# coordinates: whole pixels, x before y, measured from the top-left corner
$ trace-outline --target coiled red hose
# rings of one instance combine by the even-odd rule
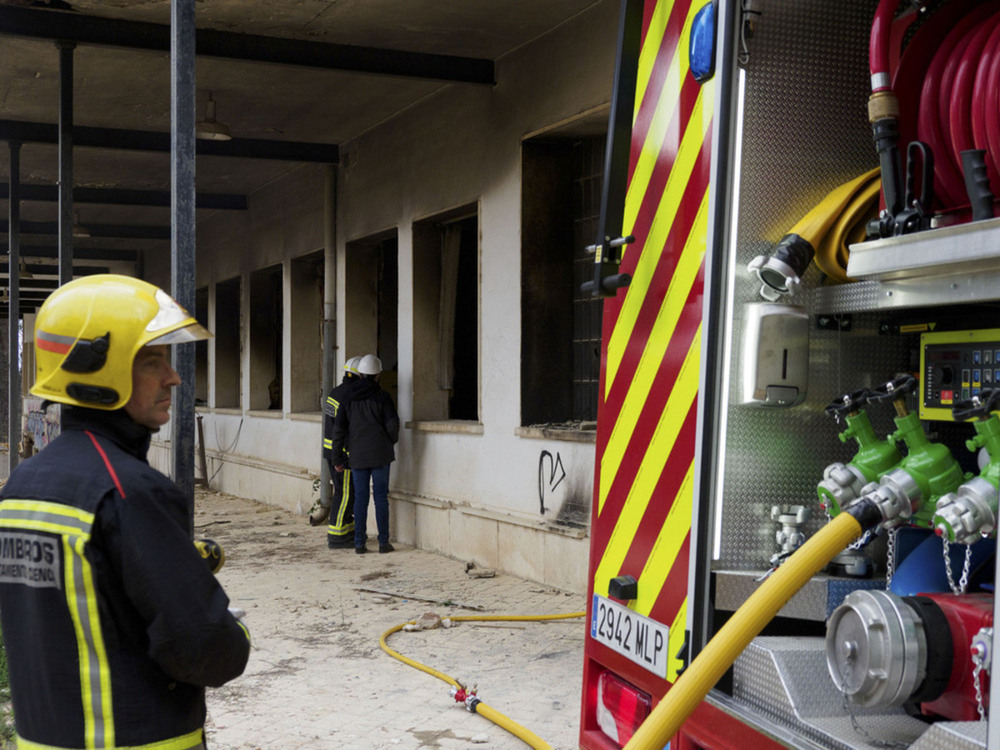
[[[872,23],[869,53],[873,92],[902,89],[914,85],[911,77],[923,78],[919,88],[919,102],[914,102],[914,111],[901,111],[901,118],[915,117],[916,122],[900,122],[901,140],[917,137],[930,146],[935,158],[935,204],[938,209],[953,209],[969,203],[961,167],[961,151],[969,149],[986,150],[986,164],[992,192],[1000,197],[1000,0],[974,4],[968,0],[952,0],[951,13],[941,13],[941,23],[936,15],[918,30],[908,45],[921,50],[926,59],[909,59],[894,49],[901,35],[893,35],[893,25],[901,0],[881,0]],[[901,61],[893,68],[896,56]],[[930,36],[919,41],[921,34]]]

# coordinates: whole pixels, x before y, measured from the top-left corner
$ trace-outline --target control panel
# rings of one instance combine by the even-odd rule
[[[920,415],[921,419],[952,421],[952,405],[977,395],[984,389],[1000,388],[1000,329],[984,329],[971,331],[952,331],[921,334],[921,400]]]

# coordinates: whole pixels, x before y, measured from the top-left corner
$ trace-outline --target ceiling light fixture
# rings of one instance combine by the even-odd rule
[[[33,273],[27,268],[26,263],[23,259],[20,261],[18,273],[19,279],[33,279],[34,277]]]
[[[79,215],[75,211],[74,216],[74,220],[72,228],[72,236],[75,238],[89,238],[91,235],[88,229],[80,224],[79,219]]]
[[[225,141],[231,140],[229,127],[222,123],[216,121],[216,105],[212,93],[209,91],[206,107],[206,117],[196,124],[195,134],[197,138],[208,140]]]

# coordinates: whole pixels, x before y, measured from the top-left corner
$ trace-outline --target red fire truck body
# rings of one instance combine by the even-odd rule
[[[992,645],[995,532],[987,519],[965,537],[956,538],[950,522],[972,491],[987,517],[1000,468],[992,459],[987,430],[993,408],[974,401],[1000,383],[1000,260],[1000,221],[969,193],[956,197],[933,164],[960,152],[943,143],[925,144],[920,87],[936,76],[934,56],[953,29],[1000,28],[1000,4],[958,0],[915,4],[886,0],[625,0],[592,294],[605,296],[580,746],[592,750],[634,747],[708,748],[865,747],[881,742],[903,747],[1000,748],[1000,722],[989,723],[990,668],[1000,666]],[[629,741],[684,674],[702,670],[698,657],[773,574],[853,503],[892,497],[900,470],[921,486],[903,514],[874,524],[861,542],[819,566],[807,583],[787,594],[705,695],[661,742]],[[954,479],[925,478],[919,459],[946,450]],[[978,189],[1000,188],[988,147]],[[876,37],[891,41],[883,73],[870,46]],[[898,111],[879,115],[883,94],[898,92]],[[795,268],[803,237],[812,254]],[[990,132],[1000,118],[991,116],[976,130]],[[877,449],[886,464],[865,462]]]

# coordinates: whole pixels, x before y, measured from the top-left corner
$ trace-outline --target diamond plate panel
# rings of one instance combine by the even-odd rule
[[[748,45],[739,209],[736,233],[736,269],[742,269],[755,256],[768,251],[806,212],[836,186],[878,164],[867,123],[868,71],[868,30],[877,3],[872,0],[770,2]],[[879,334],[887,314],[875,311],[881,292],[877,283],[862,283],[826,288],[814,266],[805,276],[802,293],[791,300],[812,315],[854,312],[851,331],[819,330],[811,324],[808,397],[801,406],[786,409],[737,406],[728,409],[717,563],[715,569],[764,571],[772,554],[780,550],[774,538],[779,527],[770,520],[771,505],[807,505],[814,512],[803,530],[809,536],[827,521],[817,501],[816,486],[829,462],[850,460],[855,449],[837,439],[842,428],[823,409],[835,398],[859,388],[876,386],[910,368],[910,345],[904,337]],[[760,301],[756,277],[738,270],[734,287],[733,354],[730,372],[729,403],[736,403],[741,370],[738,354],[744,304]],[[869,409],[878,435],[893,431],[891,407]],[[884,544],[872,549],[879,571],[884,560]]]
[[[987,739],[987,722],[950,722],[933,725],[921,738],[911,745],[910,750],[985,750]]]
[[[925,723],[908,715],[901,709],[884,710],[845,705],[844,697],[835,687],[826,667],[824,638],[808,638],[762,637],[754,640],[734,664],[733,699],[792,729],[827,748],[871,748],[873,741],[909,744],[920,738],[927,728]]]

